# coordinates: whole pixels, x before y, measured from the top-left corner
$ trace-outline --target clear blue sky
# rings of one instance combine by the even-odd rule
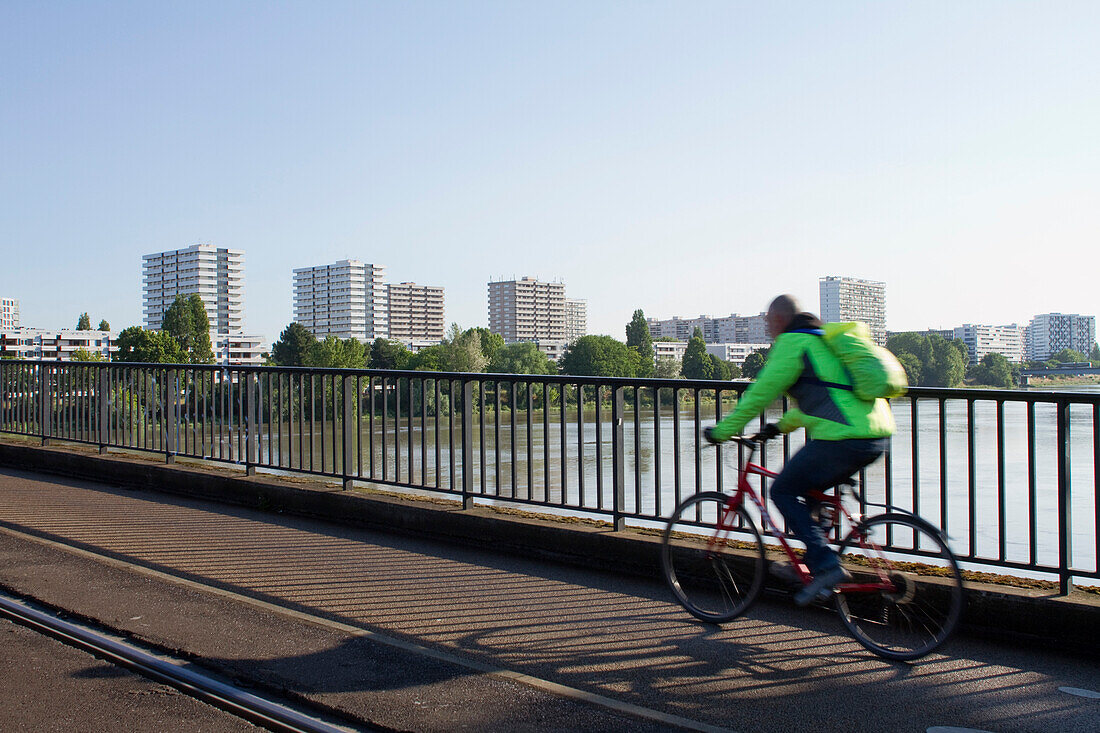
[[[246,327],[273,340],[292,317],[291,269],[351,257],[386,265],[390,280],[445,286],[447,318],[465,326],[486,324],[486,281],[524,275],[564,280],[569,296],[588,299],[590,330],[620,337],[633,308],[660,317],[757,312],[778,292],[792,291],[817,310],[817,277],[835,273],[887,281],[889,329],[1024,321],[1038,311],[1100,312],[1100,3],[1094,2],[518,2],[7,2],[0,11],[0,294],[20,298],[25,325],[72,326],[82,310],[117,327],[141,323],[141,254],[204,242],[246,250]]]

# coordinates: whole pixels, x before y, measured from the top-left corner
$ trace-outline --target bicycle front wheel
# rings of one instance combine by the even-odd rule
[[[669,520],[663,536],[662,559],[666,581],[678,601],[693,615],[702,620],[716,623],[730,620],[741,614],[757,597],[762,588],[764,576],[764,549],[759,533],[751,519],[741,506],[732,510],[727,504],[729,497],[719,492],[706,492],[692,496],[680,503]]]
[[[910,660],[924,656],[942,644],[956,628],[963,609],[963,583],[957,560],[937,529],[922,519],[904,514],[885,514],[864,520],[848,534],[838,550],[844,565],[855,579],[835,596],[836,606],[844,625],[858,642],[877,655],[893,660]]]

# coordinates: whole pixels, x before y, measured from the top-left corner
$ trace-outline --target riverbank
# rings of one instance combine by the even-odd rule
[[[1040,377],[1031,377],[1029,380],[1029,387],[1061,387],[1091,385],[1100,385],[1100,377],[1093,375],[1088,376],[1062,376]]]

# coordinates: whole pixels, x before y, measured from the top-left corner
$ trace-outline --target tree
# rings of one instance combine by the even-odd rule
[[[1094,342],[1091,350],[1089,356],[1090,361],[1097,362],[1095,361],[1100,361],[1100,345]]]
[[[493,359],[499,349],[505,346],[503,336],[492,332],[488,329],[483,327],[476,327],[467,330],[466,333],[472,333],[476,334],[479,342],[479,349],[484,356],[487,363]],[[456,324],[452,324],[452,332],[458,328]]]
[[[498,350],[488,366],[488,372],[506,374],[553,374],[557,372],[556,365],[532,342],[521,342],[507,345]]]
[[[654,353],[651,334],[643,312],[640,308],[633,312],[632,320],[626,325],[626,345],[637,352],[640,358],[640,372],[638,376],[651,376],[653,371]]]
[[[742,365],[741,370],[741,376],[750,379],[755,379],[766,363],[767,359],[767,355],[770,349],[757,349],[748,355]]]
[[[439,344],[424,348],[411,356],[405,368],[413,370],[426,371],[448,371],[448,354],[447,349],[443,344]]]
[[[706,346],[700,329],[696,327],[685,351],[682,362],[682,372],[685,378],[706,380],[714,378],[714,364],[706,350]]]
[[[998,353],[987,353],[979,362],[970,369],[969,375],[974,383],[979,384],[1005,388],[1012,388],[1015,384],[1011,366],[1005,357]]]
[[[503,338],[483,328],[473,328],[463,331],[457,323],[453,323],[443,343],[446,349],[448,370],[463,373],[483,373],[490,359],[486,354],[486,349],[495,355],[503,343]],[[496,344],[499,338],[500,344]]]
[[[174,338],[164,331],[149,331],[137,326],[133,326],[122,330],[115,341],[118,348],[114,361],[134,363],[186,363],[186,356],[182,351]]]
[[[561,371],[566,374],[582,376],[602,376],[635,377],[640,366],[638,352],[609,336],[589,335],[579,338],[567,347],[561,360]]]
[[[969,357],[969,351],[963,341],[954,339],[948,340],[936,334],[927,335],[922,333],[908,332],[895,335],[888,340],[886,348],[896,355],[905,368],[910,385],[952,387],[962,383]]]
[[[342,340],[329,334],[323,341],[315,341],[310,347],[306,356],[306,366],[329,368],[358,369],[366,367],[366,356],[364,344],[353,338]]]
[[[97,329],[99,331],[110,331],[111,329],[110,324],[105,319],[101,319]]]
[[[272,359],[278,366],[306,366],[309,358],[310,351],[317,342],[316,338],[306,327],[299,323],[293,321],[282,332],[278,340],[272,346]]]
[[[728,380],[732,379],[732,366],[729,362],[720,359],[712,354],[708,354],[712,364],[712,378],[719,380]]]
[[[1062,350],[1050,357],[1050,361],[1061,363],[1068,363],[1083,362],[1087,360],[1085,354],[1072,349],[1067,348]]]
[[[370,358],[369,365],[371,369],[402,370],[406,368],[412,356],[411,351],[399,342],[378,338],[372,343],[369,356]]]
[[[682,378],[682,361],[673,357],[658,357],[654,372],[654,376],[658,378],[669,379],[673,379]]]
[[[86,311],[79,316],[77,325],[76,330],[84,331],[91,330],[91,324],[89,315]]]
[[[100,362],[104,361],[103,355],[97,352],[95,353],[83,348],[78,348],[71,354],[71,361],[78,362]]]
[[[177,343],[188,362],[198,364],[212,363],[214,359],[209,335],[210,327],[204,304],[198,294],[185,295],[179,294],[163,316],[162,327]]]
[[[907,380],[910,385],[920,385],[922,377],[922,365],[918,358],[909,352],[902,352],[896,355],[905,370]]]

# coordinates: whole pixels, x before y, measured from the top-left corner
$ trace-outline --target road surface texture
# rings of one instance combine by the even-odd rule
[[[918,664],[891,663],[876,658],[845,636],[835,615],[822,609],[801,610],[782,600],[761,602],[743,618],[718,628],[696,622],[672,601],[662,581],[594,572],[427,541],[162,495],[0,469],[0,585],[169,650],[198,658],[212,668],[372,723],[400,730],[667,730],[679,727],[744,731],[924,731],[941,725],[993,731],[1100,731],[1100,700],[1059,689],[1100,690],[1100,662],[1089,659],[960,638]]]
[[[3,702],[0,706],[0,731],[42,733],[52,731],[71,733],[110,731],[144,731],[211,733],[262,730],[247,722],[187,696],[170,687],[151,681],[9,621],[0,618],[0,688]]]

